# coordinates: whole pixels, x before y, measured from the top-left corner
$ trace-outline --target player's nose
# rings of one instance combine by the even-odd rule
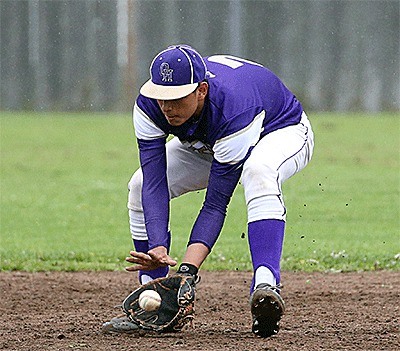
[[[162,100],[160,104],[161,106],[161,108],[164,113],[168,112],[172,110],[172,106],[173,107],[171,102],[167,100]]]

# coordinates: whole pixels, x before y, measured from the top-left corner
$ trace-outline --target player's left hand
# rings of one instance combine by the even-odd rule
[[[194,276],[176,273],[168,277],[155,279],[144,285],[143,285],[126,297],[122,304],[123,311],[125,312],[131,322],[137,325],[139,330],[143,331],[158,332],[174,332],[179,331],[189,322],[194,319],[194,308],[196,280]],[[152,290],[157,292],[160,296],[162,302],[158,309],[151,311],[145,311],[139,304],[139,296],[146,290]]]
[[[156,269],[160,267],[170,266],[174,266],[178,263],[170,257],[167,253],[167,249],[161,245],[150,250],[146,253],[139,252],[135,251],[130,251],[130,257],[126,257],[126,261],[135,265],[126,268],[127,271],[150,270]]]

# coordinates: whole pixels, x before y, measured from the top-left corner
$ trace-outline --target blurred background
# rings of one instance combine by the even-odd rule
[[[159,51],[172,44],[183,43],[191,45],[204,56],[215,54],[231,54],[262,63],[278,74],[303,103],[307,110],[334,111],[396,112],[400,110],[399,45],[400,0],[358,0],[336,1],[332,0],[222,1],[89,0],[70,0],[66,1],[34,0],[24,1],[0,0],[1,51],[0,70],[0,110],[57,111],[100,111],[129,112],[140,87],[149,77],[148,67],[152,59]]]

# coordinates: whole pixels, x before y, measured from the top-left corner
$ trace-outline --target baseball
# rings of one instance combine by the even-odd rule
[[[154,290],[145,290],[140,294],[139,299],[139,307],[146,311],[152,311],[156,310],[160,307],[161,303],[161,296]]]

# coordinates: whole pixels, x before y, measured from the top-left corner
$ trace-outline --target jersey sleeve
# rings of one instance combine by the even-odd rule
[[[147,100],[142,102],[140,107],[137,100],[135,104],[133,110],[133,122],[139,149],[139,155],[140,163],[143,175],[142,198],[142,203],[145,219],[145,223],[149,244],[149,249],[159,246],[163,246],[168,248],[169,204],[169,195],[166,172],[166,153],[165,146],[167,134],[148,116],[154,112],[150,104],[146,105]]]
[[[218,162],[235,164],[243,160],[246,156],[249,150],[256,145],[260,138],[260,135],[263,130],[263,124],[265,116],[265,111],[262,111],[256,115],[249,124],[241,128],[230,134],[223,136],[216,141],[213,149],[214,153],[214,157]],[[243,115],[236,117],[239,119]]]
[[[166,172],[166,163],[165,138],[160,139],[148,140],[138,139],[140,161],[143,174],[142,199],[142,204],[144,213],[146,230],[148,235],[149,249],[159,246],[168,247],[169,206],[169,195]]]
[[[235,188],[239,181],[242,171],[244,162],[250,154],[252,149],[259,140],[263,129],[263,123],[265,116],[265,110],[255,114],[254,108],[242,114],[236,116],[237,120],[227,125],[221,132],[221,137],[217,139],[213,147],[214,155],[214,159],[211,167],[208,185],[205,200],[202,208],[192,230],[189,243],[201,243],[207,246],[211,250],[215,243],[222,229],[225,219],[228,205],[230,201]],[[245,122],[250,119],[250,123]]]
[[[214,159],[212,165],[205,200],[203,205],[193,227],[188,244],[201,243],[208,247],[210,251],[214,245],[222,229],[225,220],[227,208],[235,188],[241,176],[243,163],[235,164],[222,164]]]
[[[136,102],[133,109],[133,121],[135,132],[136,138],[143,140],[149,140],[166,137],[166,133],[155,124],[153,120],[145,113],[145,111],[140,108]]]

